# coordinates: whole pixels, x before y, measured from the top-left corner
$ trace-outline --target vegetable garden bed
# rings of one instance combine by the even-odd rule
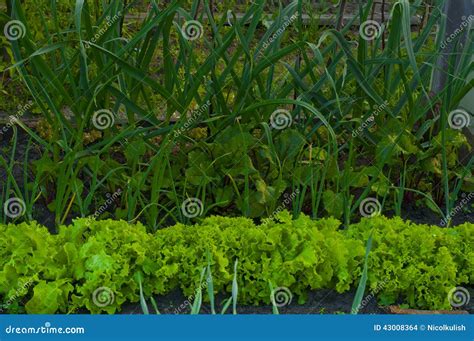
[[[4,225],[0,227],[1,243],[7,247],[2,250],[1,290],[9,297],[16,297],[5,308],[9,310],[23,309],[18,304],[26,297],[25,309],[29,313],[69,313],[84,309],[94,313],[104,312],[115,313],[125,303],[142,301],[142,307],[154,295],[162,295],[179,288],[188,299],[175,307],[175,313],[184,312],[198,295],[201,301],[208,289],[213,307],[214,293],[228,292],[234,302],[248,304],[270,303],[272,290],[275,290],[275,302],[284,306],[307,302],[308,290],[329,289],[342,293],[353,288],[363,274],[362,267],[365,262],[368,267],[367,286],[373,293],[369,299],[358,304],[363,308],[377,296],[379,304],[387,305],[401,302],[411,307],[430,309],[449,309],[452,303],[452,283],[467,285],[472,282],[474,275],[473,224],[466,223],[451,229],[407,223],[398,218],[390,219],[379,216],[366,219],[343,230],[339,230],[340,222],[334,219],[312,220],[303,215],[294,221],[288,212],[281,212],[272,220],[265,220],[260,226],[245,218],[210,217],[193,226],[178,225],[150,233],[141,225],[132,225],[122,221],[83,219],[75,220],[71,226],[60,227],[58,234],[52,235],[43,227],[36,224]],[[365,245],[370,238],[372,244],[368,261],[364,260]],[[313,310],[324,311],[324,307],[313,306]],[[28,283],[28,290],[23,290],[22,283]]]
[[[259,0],[247,4],[240,1],[78,1],[47,2],[8,0],[0,19],[4,29],[0,41],[3,103],[0,107],[0,291],[3,313],[53,314],[102,313],[347,313],[474,312],[470,299],[474,281],[474,198],[472,114],[465,97],[472,96],[473,15],[467,5],[465,15],[447,19],[454,7],[450,1],[395,1],[335,2],[289,1],[280,6]]]

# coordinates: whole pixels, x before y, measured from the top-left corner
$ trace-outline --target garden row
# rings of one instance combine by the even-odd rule
[[[343,292],[357,286],[363,271],[366,246],[371,234],[372,244],[368,260],[367,290],[376,293],[378,303],[383,305],[402,302],[413,308],[438,309],[451,308],[449,294],[452,289],[459,286],[468,287],[474,283],[474,225],[467,223],[451,228],[412,224],[397,218],[389,219],[380,215],[365,219],[341,231],[339,221],[332,218],[315,221],[304,215],[294,220],[285,210],[272,219],[265,219],[259,226],[247,218],[210,217],[193,226],[179,225],[149,233],[142,224],[132,225],[124,221],[77,219],[69,226],[61,226],[58,234],[50,234],[46,228],[34,223],[0,225],[0,272],[0,294],[2,298],[2,310],[11,313],[25,311],[29,313],[68,313],[87,310],[93,313],[114,313],[120,310],[122,304],[167,293],[178,288],[187,296],[192,296],[201,285],[205,268],[212,272],[212,288],[215,293],[233,292],[238,286],[238,304],[256,304],[270,301],[270,288],[287,288],[298,303],[303,303],[309,290],[328,288]],[[105,302],[101,290],[110,295]]]
[[[452,212],[473,209],[467,204],[458,205],[463,195],[474,190],[469,135],[464,130],[470,115],[458,107],[461,100],[473,86],[466,81],[471,71],[472,45],[466,44],[448,58],[459,64],[441,68],[435,65],[443,52],[442,38],[432,36],[443,23],[441,4],[437,4],[419,32],[411,32],[411,16],[422,12],[426,7],[402,0],[393,5],[386,27],[376,26],[372,35],[353,31],[348,21],[341,30],[323,30],[313,18],[308,27],[302,24],[303,1],[294,1],[275,12],[270,23],[265,14],[266,1],[260,0],[246,6],[245,16],[229,23],[225,14],[233,7],[224,7],[215,21],[209,21],[211,8],[201,1],[174,1],[164,6],[152,6],[146,18],[132,23],[126,19],[139,9],[118,1],[93,6],[86,2],[68,0],[50,8],[32,1],[12,1],[10,17],[20,33],[5,40],[4,47],[11,59],[3,65],[6,77],[18,78],[29,91],[28,100],[18,103],[19,91],[11,89],[4,101],[22,105],[39,118],[40,124],[32,130],[24,122],[25,109],[14,113],[11,120],[0,132],[0,203],[19,202],[22,213],[0,214],[1,223],[39,220],[43,224],[58,225],[68,223],[71,218],[93,216],[142,222],[152,230],[214,214],[264,218],[285,207],[295,216],[302,212],[316,218],[329,215],[342,220],[346,226],[360,218],[361,207],[368,200],[375,203],[380,213],[400,215],[413,207],[427,208],[437,213],[436,220],[451,224]],[[369,23],[375,2],[370,0],[360,6],[357,21]],[[447,80],[439,92],[430,87],[432,74],[445,69]],[[195,215],[181,209],[190,199],[199,206]]]

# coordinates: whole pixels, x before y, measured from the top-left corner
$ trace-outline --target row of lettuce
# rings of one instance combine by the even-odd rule
[[[201,272],[210,262],[215,293],[231,292],[235,260],[239,260],[236,272],[239,289],[238,304],[253,304],[270,303],[269,285],[288,288],[299,303],[303,303],[309,291],[324,288],[334,289],[341,293],[357,286],[362,272],[366,243],[372,232],[373,238],[368,264],[367,292],[375,293],[379,304],[403,303],[413,308],[432,309],[451,309],[448,294],[453,288],[460,286],[469,287],[474,281],[474,224],[467,223],[451,228],[412,224],[397,218],[390,219],[380,216],[365,219],[343,230],[336,219],[313,220],[303,215],[293,220],[288,212],[281,212],[273,219],[264,220],[259,226],[248,218],[209,217],[195,225],[187,226],[180,224],[148,234],[141,224],[131,225],[124,221],[77,219],[69,226],[61,226],[58,234],[52,234],[44,227],[35,223],[0,225],[0,293],[3,311],[9,313],[70,313],[87,310],[93,313],[114,313],[120,311],[122,303],[139,301],[139,280],[142,285],[145,296],[160,295],[180,288],[184,295],[192,295],[199,285]],[[103,305],[94,296],[98,290],[108,290],[114,298]]]

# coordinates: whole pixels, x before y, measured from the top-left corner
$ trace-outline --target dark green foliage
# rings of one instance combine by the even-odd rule
[[[33,220],[33,204],[46,206],[54,213],[56,225],[63,223],[68,215],[85,217],[94,213],[107,194],[121,188],[124,194],[100,217],[130,220],[138,218],[153,230],[173,222],[189,222],[180,212],[181,203],[188,197],[197,197],[203,202],[204,214],[223,214],[262,217],[270,216],[288,194],[298,191],[288,208],[296,215],[301,212],[317,217],[327,214],[343,220],[346,225],[355,217],[361,201],[370,196],[379,198],[386,210],[394,207],[399,215],[406,204],[427,206],[447,217],[461,192],[473,191],[472,157],[461,160],[460,149],[470,147],[463,131],[451,129],[447,121],[449,113],[458,108],[461,99],[473,86],[467,80],[472,68],[472,38],[449,57],[460,60],[457,69],[444,71],[449,75],[445,88],[428,100],[426,94],[438,55],[442,52],[441,37],[435,41],[432,33],[442,30],[445,20],[441,15],[442,0],[435,3],[425,24],[418,33],[410,32],[410,20],[413,15],[426,12],[422,2],[397,1],[383,34],[368,42],[350,31],[351,22],[339,31],[318,27],[316,18],[310,18],[308,26],[302,26],[301,20],[294,20],[282,30],[283,24],[301,8],[314,15],[301,1],[294,1],[266,16],[268,2],[259,0],[238,8],[246,17],[227,25],[226,10],[234,10],[234,1],[224,1],[209,9],[207,1],[187,1],[153,2],[143,19],[129,19],[145,8],[138,2],[104,1],[100,2],[64,1],[43,2],[14,0],[10,19],[20,20],[26,25],[25,37],[5,44],[12,61],[6,71],[21,76],[32,96],[35,112],[41,114],[42,124],[35,131],[19,123],[43,154],[40,160],[22,167],[35,178],[23,188],[41,188],[40,192],[22,193],[11,174],[1,200],[13,195],[26,198],[28,214],[22,219]],[[203,27],[202,37],[193,41],[186,40],[181,30],[185,20],[196,19]],[[287,110],[293,121],[283,131],[272,127],[270,118],[275,110]],[[94,113],[108,109],[116,120],[107,129],[99,130],[93,123]],[[358,20],[368,20],[375,1],[370,0],[363,4]]]

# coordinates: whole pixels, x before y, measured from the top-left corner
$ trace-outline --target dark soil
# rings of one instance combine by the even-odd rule
[[[42,154],[42,149],[31,140],[29,151],[27,148],[30,138],[22,129],[18,128],[18,134],[16,147],[14,157],[15,163],[12,171],[13,175],[22,191],[24,187],[24,169],[23,165],[26,157],[28,157],[28,163],[31,168],[34,161],[40,159]],[[32,214],[35,220],[47,227],[52,228],[54,227],[54,215],[47,207],[47,203],[40,201],[34,205]],[[13,129],[11,126],[4,134],[0,133],[0,155],[8,162],[10,162],[13,145]],[[6,185],[7,171],[4,167],[0,167],[0,193],[4,192],[4,186]],[[34,181],[34,176],[29,171],[29,181]],[[0,130],[1,132],[2,125],[0,125]],[[1,214],[3,214],[3,207]]]
[[[418,207],[414,205],[406,205],[402,211],[402,218],[405,220],[409,220],[415,223],[420,224],[424,224],[442,226],[442,220],[440,216],[428,208],[424,207]],[[460,212],[453,216],[451,222],[451,226],[454,226],[462,224],[466,222],[474,223],[474,212]],[[388,217],[393,217],[395,214],[389,211],[390,212],[384,212],[384,215]]]
[[[356,292],[353,290],[340,294],[333,290],[324,289],[315,291],[309,293],[307,302],[301,305],[297,303],[297,298],[293,297],[290,304],[279,308],[279,314],[349,314],[351,310],[353,301]],[[190,305],[177,311],[181,305],[185,305],[187,298],[183,296],[179,289],[167,295],[155,297],[158,307],[161,314],[190,314]],[[272,314],[272,305],[267,305],[251,306],[237,305],[237,314]],[[367,299],[367,305],[360,310],[358,314],[388,314],[387,308],[378,306],[376,297],[372,299]],[[127,304],[122,307],[121,314],[143,314],[139,304]],[[467,305],[461,308],[474,315],[474,300],[471,299]],[[222,302],[226,297],[221,296],[216,298],[216,306],[217,313],[221,313]],[[204,303],[199,314],[211,314],[211,309],[209,304]],[[153,307],[149,303],[149,310],[151,314],[155,313]],[[474,288],[469,288],[472,297],[474,297]],[[226,313],[231,314],[233,309],[230,306]],[[366,293],[364,299],[370,294]],[[208,295],[203,293],[205,297]]]
[[[280,314],[346,314],[350,313],[351,307],[355,292],[351,291],[339,295],[335,290],[320,290],[309,293],[307,302],[301,305],[297,303],[297,297],[292,297],[291,304],[278,308]],[[159,311],[163,314],[190,314],[190,306],[186,306],[187,298],[178,290],[167,295],[156,298]],[[237,305],[237,314],[272,314],[272,305],[247,306],[243,305]],[[378,307],[375,299],[372,299],[365,308],[361,310],[361,313],[368,314],[381,314],[385,313],[384,309]],[[132,304],[122,306],[122,314],[143,314],[140,305]],[[222,307],[222,303],[226,297],[216,297],[216,311],[220,314]],[[211,309],[209,304],[203,303],[200,314],[211,314]],[[232,314],[232,305],[227,309],[226,313]],[[153,307],[149,305],[150,313],[154,312]],[[180,305],[184,308],[179,309]]]

